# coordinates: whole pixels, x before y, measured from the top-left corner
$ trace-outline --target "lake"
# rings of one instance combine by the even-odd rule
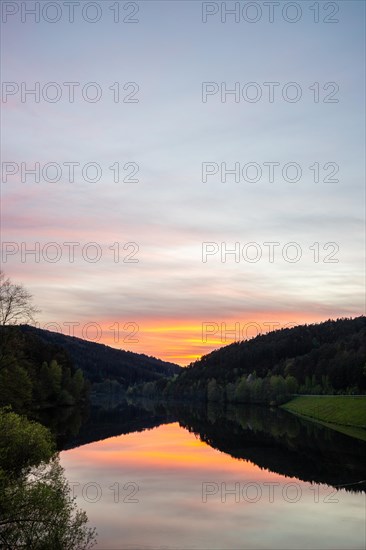
[[[365,547],[365,471],[366,443],[304,420],[278,409],[272,410],[259,407],[230,407],[223,411],[218,407],[204,407],[164,406],[145,402],[137,404],[125,404],[113,409],[94,409],[79,422],[77,430],[62,439],[61,461],[80,507],[86,511],[91,525],[97,528],[99,549],[294,549],[360,549]]]

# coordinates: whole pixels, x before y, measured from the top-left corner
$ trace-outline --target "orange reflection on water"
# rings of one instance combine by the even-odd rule
[[[98,548],[114,550],[134,548],[209,548],[213,550],[267,548],[286,550],[309,548],[362,548],[360,542],[364,540],[364,496],[337,492],[337,504],[327,504],[325,499],[333,489],[326,486],[319,487],[319,500],[315,502],[314,491],[309,489],[309,483],[270,472],[244,460],[238,460],[205,444],[177,423],[170,423],[148,430],[122,435],[93,443],[61,453],[61,462],[76,495],[78,505],[87,512],[91,524],[98,527]],[[300,500],[284,497],[283,489],[287,483],[295,485],[295,497],[300,490]],[[238,447],[245,447],[248,442],[238,440]]]
[[[191,433],[181,428],[178,423],[172,423],[148,430],[123,435],[90,444],[68,451],[64,455],[63,461],[71,460],[75,466],[88,468],[88,465],[97,463],[102,467],[117,469],[123,466],[124,470],[134,469],[163,470],[191,470],[197,472],[230,474],[245,475],[246,480],[262,481],[270,476],[272,481],[275,474],[271,474],[248,461],[234,459],[226,453],[214,449]],[[281,480],[284,476],[278,476]]]

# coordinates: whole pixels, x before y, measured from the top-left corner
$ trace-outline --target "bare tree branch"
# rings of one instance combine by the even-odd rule
[[[32,304],[32,296],[23,286],[12,283],[10,279],[5,277],[4,271],[0,271],[0,326],[11,325],[15,325],[21,323],[35,322],[34,316],[41,311]]]

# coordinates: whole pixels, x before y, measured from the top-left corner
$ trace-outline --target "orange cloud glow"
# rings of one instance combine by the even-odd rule
[[[234,318],[225,317],[205,320],[191,319],[185,320],[173,319],[159,320],[145,319],[130,321],[126,319],[114,320],[97,320],[86,319],[73,327],[69,325],[71,321],[44,322],[39,324],[40,328],[44,328],[55,331],[60,331],[64,334],[72,335],[113,347],[153,356],[185,366],[213,350],[225,346],[235,341],[251,338],[259,334],[282,328],[289,327],[299,324],[318,322],[324,319],[324,315],[305,314],[300,312],[294,312],[290,314],[282,312],[260,313]]]

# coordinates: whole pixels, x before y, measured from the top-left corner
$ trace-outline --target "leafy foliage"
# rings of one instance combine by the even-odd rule
[[[8,476],[13,477],[22,474],[28,474],[31,467],[38,466],[44,461],[48,461],[52,456],[55,450],[53,440],[49,431],[42,425],[33,421],[28,420],[21,416],[12,412],[10,408],[4,408],[0,410],[0,471],[6,472]]]
[[[95,531],[87,526],[87,517],[85,512],[77,509],[75,501],[70,495],[70,491],[57,455],[53,455],[54,445],[50,434],[46,428],[8,410],[0,409],[0,495],[0,544],[2,548],[27,548],[37,550],[46,550],[50,549],[61,550],[87,549],[93,546],[95,538]]]

